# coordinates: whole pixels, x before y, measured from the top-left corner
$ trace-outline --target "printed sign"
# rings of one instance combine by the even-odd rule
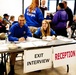
[[[76,63],[76,44],[70,44],[72,45],[67,45],[54,47],[54,51],[53,58],[54,67],[57,67],[65,65],[70,64]]]
[[[52,60],[51,61],[52,57],[52,49],[50,48],[45,48],[41,49],[38,49],[34,50],[36,49],[30,50],[24,50],[24,73],[26,73],[30,72],[44,69],[51,68],[52,64],[51,62]]]

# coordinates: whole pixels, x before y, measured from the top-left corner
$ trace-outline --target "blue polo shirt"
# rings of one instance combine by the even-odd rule
[[[32,37],[32,35],[27,25],[25,23],[24,26],[21,28],[19,25],[19,23],[14,23],[16,24],[12,25],[8,33],[9,33],[8,36],[9,41],[18,41],[19,38],[24,37],[26,40],[27,36]]]
[[[41,27],[40,26],[34,34],[39,37],[42,37]],[[50,33],[51,35],[49,36],[56,35],[55,31],[54,30],[50,28]]]

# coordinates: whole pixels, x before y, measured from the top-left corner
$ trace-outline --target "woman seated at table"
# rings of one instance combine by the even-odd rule
[[[42,22],[42,26],[38,28],[36,32],[35,32],[33,36],[36,38],[38,38],[43,39],[43,40],[47,38],[47,36],[52,36],[52,39],[55,39],[57,35],[56,35],[55,31],[51,28],[50,29],[50,25],[48,21],[47,20],[43,20]]]

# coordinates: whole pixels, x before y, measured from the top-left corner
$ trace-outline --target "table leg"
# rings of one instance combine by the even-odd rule
[[[69,71],[69,65],[67,65],[67,74]]]
[[[6,54],[4,52],[4,61],[5,71],[5,75],[7,75],[6,65],[7,59],[6,58]]]
[[[58,75],[62,75],[62,73],[61,73],[55,68],[54,67],[53,60],[52,62],[52,66],[50,71],[55,71]],[[69,73],[69,65],[65,65],[67,66],[67,70],[65,74],[68,73]]]

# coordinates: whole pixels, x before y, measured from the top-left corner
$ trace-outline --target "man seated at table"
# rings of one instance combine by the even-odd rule
[[[23,15],[20,15],[18,18],[18,23],[16,23],[13,25],[11,27],[8,33],[8,37],[9,41],[17,41],[21,42],[26,40],[27,36],[30,37],[32,37],[32,35],[28,27],[25,23],[25,19]],[[15,60],[17,53],[13,52],[15,53],[11,52],[13,53],[10,53],[10,69],[11,69],[8,75],[14,75],[14,70]]]

